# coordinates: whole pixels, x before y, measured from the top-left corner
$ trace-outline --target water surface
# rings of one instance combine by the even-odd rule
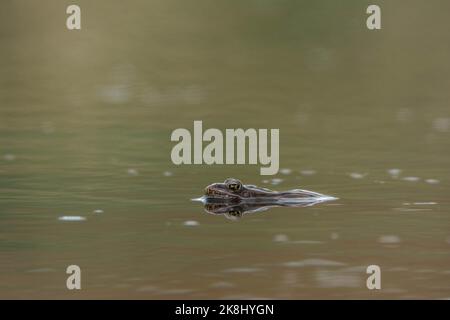
[[[82,31],[65,30],[65,1],[14,1],[1,5],[0,22],[0,298],[129,298],[150,299],[185,298],[450,298],[450,177],[449,48],[448,4],[438,1],[379,2],[383,9],[383,30],[372,33],[365,29],[365,2],[241,1],[195,1],[195,5],[182,1],[81,1]],[[170,133],[177,128],[192,128],[194,120],[202,120],[205,128],[280,128],[280,166],[285,170],[274,176],[259,176],[259,166],[174,166],[170,159]],[[302,188],[334,196],[340,200],[303,208],[275,208],[234,221],[205,213],[201,204],[189,200],[201,196],[206,185],[232,176],[248,183],[279,190]],[[82,291],[66,290],[66,268],[73,263],[82,269]],[[367,265],[378,264],[382,271],[382,289],[376,292],[366,289]]]

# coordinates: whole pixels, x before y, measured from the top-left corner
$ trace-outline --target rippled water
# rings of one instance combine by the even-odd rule
[[[3,4],[0,17],[0,298],[9,298],[343,298],[450,298],[450,159],[449,66],[448,21],[445,10],[417,1],[405,8],[400,2],[383,3],[383,30],[369,33],[364,27],[365,7],[360,1],[311,3],[296,1],[199,1],[195,6],[183,1],[138,1],[126,5],[120,1],[79,1],[83,15],[82,31],[65,30],[65,6],[58,1],[22,1]],[[280,173],[275,176],[259,176],[259,166],[174,166],[170,159],[170,133],[178,127],[192,130],[193,120],[203,120],[204,128],[280,128]],[[340,200],[302,208],[275,208],[233,220],[205,213],[201,204],[190,200],[202,195],[205,186],[229,177],[236,177],[248,183],[279,190],[302,188],[333,196]],[[77,292],[66,290],[67,265],[78,264],[82,271],[82,290]],[[374,292],[366,289],[367,265],[379,264],[382,274],[382,289]]]

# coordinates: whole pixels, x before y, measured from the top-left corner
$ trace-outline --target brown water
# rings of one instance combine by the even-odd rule
[[[365,28],[366,1],[239,1],[132,1],[77,1],[82,11],[82,31],[68,31],[65,27],[67,1],[30,1],[3,2],[0,13],[0,298],[9,298],[343,298],[450,298],[450,124],[449,3],[445,1],[378,1],[382,8],[383,30],[371,32]],[[291,173],[268,177],[259,175],[259,166],[174,166],[170,159],[170,133],[178,127],[192,130],[193,120],[202,120],[205,128],[280,128],[280,167],[291,169]],[[201,205],[189,200],[202,194],[205,186],[232,176],[256,185],[279,189],[303,188],[335,196],[340,200],[305,208],[276,208],[235,221],[205,213]],[[82,291],[67,291],[65,269],[74,263],[82,269]],[[366,266],[373,264],[381,266],[383,289],[371,291],[366,288]],[[86,221],[60,221],[61,216],[82,216]],[[272,178],[283,179],[278,185],[271,185]]]

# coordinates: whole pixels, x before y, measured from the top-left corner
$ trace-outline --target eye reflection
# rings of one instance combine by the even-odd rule
[[[239,217],[243,214],[242,213],[240,210],[231,209],[228,213],[230,216]]]
[[[242,216],[242,211],[233,209],[230,209],[226,214],[225,212],[225,217],[231,220],[237,220],[241,218]]]

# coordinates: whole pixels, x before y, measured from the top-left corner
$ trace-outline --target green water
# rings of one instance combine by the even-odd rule
[[[367,1],[230,1],[77,1],[82,11],[82,30],[69,32],[65,27],[67,1],[20,1],[2,3],[0,14],[0,298],[137,298],[141,299],[198,298],[448,298],[450,294],[450,108],[450,85],[448,1],[378,1],[382,9],[382,31],[368,31],[365,26]],[[280,128],[280,167],[293,170],[288,174],[259,176],[259,165],[172,165],[170,133],[177,128],[192,128],[194,120],[202,120],[204,128]],[[229,177],[236,177],[247,183],[280,190],[302,188],[338,197],[339,200],[306,208],[275,208],[234,221],[205,213],[200,204],[189,200],[202,195],[206,185]],[[373,264],[381,266],[383,289],[370,291],[366,286],[366,266]],[[75,263],[82,269],[82,291],[68,291],[66,267]],[[82,216],[85,221],[60,221],[61,216]],[[270,184],[273,178],[283,180],[277,185]],[[397,176],[390,169],[401,169]]]

